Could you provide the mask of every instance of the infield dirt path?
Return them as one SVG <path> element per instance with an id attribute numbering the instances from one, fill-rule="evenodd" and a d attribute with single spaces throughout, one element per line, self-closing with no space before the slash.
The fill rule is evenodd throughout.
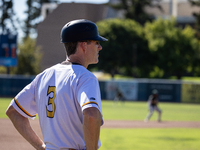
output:
<path id="1" fill-rule="evenodd" d="M 34 150 L 34 148 L 18 133 L 14 127 L 9 119 L 0 119 L 0 150 Z M 158 123 L 159 122 L 151 121 L 147 123 L 146 123 L 142 121 L 114 121 L 106 120 L 103 125 L 102 128 L 200 128 L 200 122 L 178 122 L 166 121 Z M 42 137 L 41 131 L 39 126 L 39 122 L 37 119 L 33 121 L 31 119 L 30 121 L 32 126 L 35 131 L 39 136 L 40 137 Z"/>

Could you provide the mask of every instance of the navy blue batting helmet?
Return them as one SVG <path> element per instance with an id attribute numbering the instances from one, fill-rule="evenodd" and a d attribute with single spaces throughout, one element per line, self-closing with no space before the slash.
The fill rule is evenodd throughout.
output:
<path id="1" fill-rule="evenodd" d="M 107 39 L 99 35 L 98 30 L 96 24 L 91 21 L 83 19 L 78 19 L 80 20 L 74 20 L 69 22 L 62 28 L 61 33 L 61 42 L 63 43 L 79 41 L 90 40 L 103 41 L 107 41 Z"/>

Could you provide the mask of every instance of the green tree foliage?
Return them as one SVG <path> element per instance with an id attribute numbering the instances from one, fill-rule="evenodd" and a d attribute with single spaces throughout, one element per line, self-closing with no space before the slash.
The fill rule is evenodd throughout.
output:
<path id="1" fill-rule="evenodd" d="M 13 18 L 15 15 L 13 8 L 13 1 L 11 0 L 2 0 L 0 3 L 0 11 L 1 17 L 0 17 L 1 33 L 5 33 L 9 30 L 10 30 L 7 25 L 10 22 L 12 26 L 12 29 L 13 27 L 15 31 L 16 30 L 15 23 L 14 25 L 14 20 Z"/>
<path id="2" fill-rule="evenodd" d="M 124 10 L 125 14 L 124 13 L 126 19 L 127 18 L 132 19 L 142 24 L 149 20 L 150 21 L 154 19 L 153 15 L 150 14 L 145 11 L 145 7 L 156 7 L 161 10 L 162 10 L 162 8 L 159 4 L 159 2 L 162 0 L 153 0 L 155 1 L 149 0 L 120 0 L 118 4 L 115 4 L 109 5 L 113 8 L 117 10 Z"/>
<path id="3" fill-rule="evenodd" d="M 25 28 L 24 26 L 25 37 L 26 39 L 29 35 L 30 37 L 30 33 L 32 29 L 35 29 L 35 22 L 33 22 L 38 16 L 39 11 L 38 11 L 40 6 L 38 4 L 38 0 L 34 1 L 36 0 L 28 0 L 26 1 L 27 7 L 28 9 L 24 12 L 27 14 L 27 18 L 25 20 Z"/>
<path id="4" fill-rule="evenodd" d="M 39 66 L 42 55 L 38 46 L 36 46 L 36 42 L 35 39 L 31 39 L 29 36 L 23 43 L 19 44 L 18 48 L 19 50 L 18 59 L 18 63 L 17 67 L 12 70 L 12 74 L 16 74 L 31 75 L 35 75 L 39 73 L 40 71 L 40 66 Z"/>
<path id="5" fill-rule="evenodd" d="M 200 11 L 198 12 L 194 12 L 193 15 L 196 19 L 196 27 L 195 27 L 197 31 L 197 36 L 200 40 Z M 188 0 L 192 6 L 195 6 L 200 7 L 200 0 Z"/>
<path id="6" fill-rule="evenodd" d="M 97 23 L 100 35 L 104 36 L 104 37 L 108 38 L 109 42 L 102 42 L 101 44 L 103 48 L 102 52 L 100 52 L 99 63 L 97 64 L 98 70 L 102 70 L 106 72 L 111 74 L 113 76 L 117 73 L 129 76 L 142 77 L 146 75 L 150 68 L 149 66 L 150 64 L 144 62 L 148 62 L 148 60 L 152 58 L 148 56 L 150 55 L 150 54 L 148 50 L 147 41 L 144 39 L 143 34 L 143 30 L 141 26 L 142 25 L 140 25 L 134 21 L 129 19 L 107 19 L 109 20 L 104 20 Z"/>
<path id="7" fill-rule="evenodd" d="M 200 55 L 200 49 L 198 40 L 195 37 L 195 31 L 189 26 L 188 26 L 183 29 L 176 27 L 176 23 L 174 19 L 168 20 L 159 19 L 151 23 L 146 23 L 145 26 L 145 34 L 147 41 L 148 39 L 149 48 L 153 55 L 156 63 L 153 70 L 154 72 L 155 73 L 156 69 L 159 74 L 153 74 L 156 76 L 162 77 L 166 77 L 175 76 L 179 79 L 186 73 L 194 73 L 195 69 L 198 64 L 200 60 L 199 53 Z"/>
<path id="8" fill-rule="evenodd" d="M 54 3 L 58 1 L 56 0 L 28 0 L 26 1 L 27 7 L 28 9 L 24 12 L 27 14 L 27 18 L 25 20 L 24 33 L 25 31 L 25 37 L 26 39 L 29 35 L 30 37 L 30 33 L 34 33 L 38 24 L 41 20 L 41 14 L 42 4 L 45 3 Z"/>

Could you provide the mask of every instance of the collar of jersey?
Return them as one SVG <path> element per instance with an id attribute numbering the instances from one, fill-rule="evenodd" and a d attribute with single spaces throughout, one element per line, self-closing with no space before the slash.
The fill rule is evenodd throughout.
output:
<path id="1" fill-rule="evenodd" d="M 60 64 L 67 65 L 80 65 L 82 64 L 72 62 L 64 61 Z"/>

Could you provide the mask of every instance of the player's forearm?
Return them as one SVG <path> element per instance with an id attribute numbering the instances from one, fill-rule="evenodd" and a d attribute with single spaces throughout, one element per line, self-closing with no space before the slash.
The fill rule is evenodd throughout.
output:
<path id="1" fill-rule="evenodd" d="M 100 133 L 101 119 L 101 115 L 99 111 L 95 108 L 88 108 L 91 109 L 95 109 L 90 112 L 84 113 L 83 129 L 84 131 L 84 140 L 85 138 L 86 146 L 87 150 L 97 150 L 99 137 Z"/>
<path id="2" fill-rule="evenodd" d="M 26 118 L 21 115 L 20 115 L 11 105 L 6 112 L 6 113 L 12 122 L 15 127 L 22 136 L 34 147 L 36 148 L 34 149 L 41 150 L 45 150 L 45 145 L 43 141 L 38 137 L 31 127 L 28 118 Z"/>

